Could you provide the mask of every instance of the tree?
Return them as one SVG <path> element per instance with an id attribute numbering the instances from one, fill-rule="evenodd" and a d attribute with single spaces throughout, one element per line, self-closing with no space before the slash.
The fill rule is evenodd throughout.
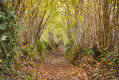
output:
<path id="1" fill-rule="evenodd" d="M 3 70 L 6 71 L 7 74 L 10 74 L 10 69 L 9 69 L 11 65 L 10 64 L 10 63 L 13 58 L 15 54 L 16 50 L 18 50 L 19 41 L 18 40 L 18 34 L 17 36 L 19 29 L 19 28 L 16 21 L 15 20 L 15 11 L 11 10 L 9 10 L 8 5 L 9 1 L 0 1 L 0 59 L 3 61 L 1 61 L 3 66 Z"/>

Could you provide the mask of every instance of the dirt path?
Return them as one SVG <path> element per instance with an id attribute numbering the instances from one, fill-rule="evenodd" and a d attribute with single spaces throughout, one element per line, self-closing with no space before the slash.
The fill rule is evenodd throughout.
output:
<path id="1" fill-rule="evenodd" d="M 54 54 L 50 54 L 45 60 L 45 63 L 44 64 L 40 64 L 36 69 L 36 70 L 33 71 L 38 72 L 34 74 L 37 76 L 37 80 L 88 80 L 84 70 L 75 66 L 74 66 L 66 61 L 64 57 L 64 52 L 63 48 L 59 50 L 54 52 L 52 53 Z"/>
<path id="2" fill-rule="evenodd" d="M 45 62 L 46 64 L 50 64 L 54 65 L 58 64 L 62 65 L 67 63 L 69 62 L 65 60 L 64 55 L 64 48 L 60 48 L 62 49 L 55 51 L 51 53 L 50 54 L 50 55 L 45 58 Z"/>

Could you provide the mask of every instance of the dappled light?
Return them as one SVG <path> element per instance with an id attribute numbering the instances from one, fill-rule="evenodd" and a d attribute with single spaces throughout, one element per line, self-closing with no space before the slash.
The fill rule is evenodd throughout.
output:
<path id="1" fill-rule="evenodd" d="M 0 80 L 119 80 L 119 0 L 0 0 Z"/>

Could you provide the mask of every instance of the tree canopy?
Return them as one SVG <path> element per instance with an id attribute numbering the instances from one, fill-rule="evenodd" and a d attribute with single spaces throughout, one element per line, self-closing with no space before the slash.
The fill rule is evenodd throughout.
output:
<path id="1" fill-rule="evenodd" d="M 65 53 L 64 57 L 72 64 L 81 68 L 85 70 L 89 80 L 93 80 L 112 79 L 118 79 L 119 69 L 119 0 L 0 0 L 0 71 L 1 69 L 0 74 L 1 72 L 3 78 L 0 75 L 0 79 L 4 80 L 7 74 L 8 75 L 12 78 L 15 77 L 10 75 L 16 75 L 15 71 L 19 66 L 20 68 L 24 65 L 35 62 L 40 62 L 44 61 L 46 56 L 51 52 L 59 55 L 60 50 L 58 53 L 54 52 L 53 51 L 61 49 L 61 51 L 64 47 L 64 53 Z M 95 69 L 95 67 L 97 67 L 100 69 Z M 28 61 L 29 63 L 24 63 Z M 22 65 L 19 64 L 24 64 Z"/>

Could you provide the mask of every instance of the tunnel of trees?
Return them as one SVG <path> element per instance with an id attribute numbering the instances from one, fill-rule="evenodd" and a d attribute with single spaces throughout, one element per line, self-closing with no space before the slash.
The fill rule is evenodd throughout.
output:
<path id="1" fill-rule="evenodd" d="M 84 69 L 87 76 L 89 80 L 115 80 L 119 79 L 119 0 L 0 0 L 0 79 L 3 80 L 11 79 L 16 80 L 39 80 L 40 78 L 33 77 L 33 74 L 24 74 L 23 69 L 24 66 L 36 66 L 36 64 L 42 63 L 50 51 L 55 51 L 63 46 L 65 55 L 64 56 L 70 63 L 83 69 Z M 79 80 L 77 79 L 70 79 L 73 80 Z M 45 80 L 50 80 L 49 78 Z"/>

